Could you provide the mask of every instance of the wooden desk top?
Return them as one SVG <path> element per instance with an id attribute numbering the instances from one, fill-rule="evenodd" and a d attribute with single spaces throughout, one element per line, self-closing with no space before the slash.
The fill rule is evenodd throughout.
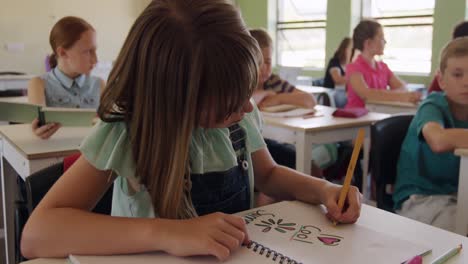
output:
<path id="1" fill-rule="evenodd" d="M 455 155 L 462 156 L 468 156 L 468 149 L 456 149 L 455 151 Z"/>
<path id="2" fill-rule="evenodd" d="M 28 96 L 16 96 L 12 97 L 0 97 L 0 101 L 3 102 L 7 102 L 24 103 L 28 103 Z"/>
<path id="3" fill-rule="evenodd" d="M 301 117 L 287 118 L 270 117 L 262 116 L 266 124 L 300 131 L 315 132 L 331 130 L 341 128 L 346 128 L 365 125 L 369 125 L 377 121 L 390 117 L 391 115 L 387 114 L 370 112 L 366 115 L 358 118 L 349 118 L 333 117 L 332 114 L 335 108 L 319 105 L 314 108 L 317 110 L 316 117 L 306 118 Z"/>
<path id="4" fill-rule="evenodd" d="M 468 238 L 437 228 L 403 217 L 363 204 L 362 207 L 361 216 L 358 221 L 362 225 L 381 233 L 426 246 L 433 252 L 424 258 L 424 263 L 428 263 L 444 253 L 448 250 L 462 243 L 465 248 L 468 244 Z M 462 250 L 459 254 L 450 259 L 446 264 L 459 264 L 468 263 L 468 250 Z M 64 259 L 37 259 L 21 263 L 24 264 L 64 264 L 68 262 Z M 377 263 L 374 259 L 366 263 Z"/>
<path id="5" fill-rule="evenodd" d="M 366 104 L 381 105 L 393 106 L 405 108 L 417 108 L 419 104 L 416 104 L 408 102 L 389 101 L 379 101 L 370 100 L 366 101 Z"/>
<path id="6" fill-rule="evenodd" d="M 333 89 L 329 88 L 322 87 L 318 86 L 298 85 L 297 84 L 296 88 L 302 91 L 313 94 L 327 93 L 328 92 L 333 91 Z"/>
<path id="7" fill-rule="evenodd" d="M 55 157 L 60 156 L 66 156 L 77 152 L 78 149 L 81 142 L 87 134 L 91 131 L 92 127 L 61 127 L 52 137 L 47 140 L 43 140 L 38 137 L 32 132 L 30 124 L 22 124 L 18 125 L 12 125 L 0 126 L 0 136 L 12 144 L 23 156 L 29 160 Z"/>
<path id="8" fill-rule="evenodd" d="M 36 76 L 37 75 L 32 75 L 29 74 L 25 75 L 0 75 L 0 81 L 7 80 L 29 80 Z"/>

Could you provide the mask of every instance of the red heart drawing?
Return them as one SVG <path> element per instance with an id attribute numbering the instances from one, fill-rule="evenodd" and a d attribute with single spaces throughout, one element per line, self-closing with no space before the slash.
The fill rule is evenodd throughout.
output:
<path id="1" fill-rule="evenodd" d="M 338 243 L 342 240 L 340 239 L 335 237 L 331 237 L 319 236 L 320 237 L 316 237 L 325 245 L 330 246 L 334 246 L 338 245 Z"/>

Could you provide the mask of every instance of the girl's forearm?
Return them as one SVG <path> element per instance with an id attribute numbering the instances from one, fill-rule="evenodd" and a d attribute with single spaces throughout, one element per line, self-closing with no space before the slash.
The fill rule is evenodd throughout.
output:
<path id="1" fill-rule="evenodd" d="M 151 251 L 164 250 L 164 243 L 166 235 L 167 225 L 170 220 L 160 219 L 127 218 L 96 214 L 77 209 L 67 208 L 54 208 L 33 213 L 31 221 L 28 222 L 24 229 L 21 244 L 22 253 L 28 258 L 45 257 L 65 257 L 70 254 L 93 255 L 121 254 Z"/>
<path id="2" fill-rule="evenodd" d="M 321 194 L 324 187 L 328 182 L 324 180 L 308 175 L 299 172 L 286 167 L 277 165 L 270 172 L 266 180 L 262 186 L 261 191 L 276 198 L 284 200 L 298 200 L 305 201 L 317 204 L 321 202 Z"/>

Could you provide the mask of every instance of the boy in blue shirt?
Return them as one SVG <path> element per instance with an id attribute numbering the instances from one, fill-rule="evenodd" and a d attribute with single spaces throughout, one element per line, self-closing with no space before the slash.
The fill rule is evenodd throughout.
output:
<path id="1" fill-rule="evenodd" d="M 398 164 L 396 185 L 393 197 L 396 212 L 401 215 L 451 231 L 455 229 L 455 219 L 460 159 L 452 153 L 457 148 L 468 148 L 468 38 L 460 38 L 452 41 L 443 49 L 441 55 L 439 83 L 444 92 L 432 93 L 420 106 L 410 126 L 402 147 Z"/>

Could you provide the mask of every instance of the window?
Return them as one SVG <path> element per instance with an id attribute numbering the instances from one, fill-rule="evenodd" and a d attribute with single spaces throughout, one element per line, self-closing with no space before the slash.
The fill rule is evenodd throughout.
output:
<path id="1" fill-rule="evenodd" d="M 283 66 L 304 67 L 324 68 L 325 60 L 326 20 L 327 0 L 314 0 L 313 2 L 309 0 L 277 0 L 277 36 L 276 57 L 278 64 Z"/>
<path id="2" fill-rule="evenodd" d="M 392 71 L 399 72 L 422 73 L 429 73 L 431 69 L 432 43 L 433 16 L 435 0 L 363 0 L 363 17 L 371 17 L 375 19 L 383 25 L 385 37 L 387 41 L 383 57 L 384 60 L 389 66 Z"/>

